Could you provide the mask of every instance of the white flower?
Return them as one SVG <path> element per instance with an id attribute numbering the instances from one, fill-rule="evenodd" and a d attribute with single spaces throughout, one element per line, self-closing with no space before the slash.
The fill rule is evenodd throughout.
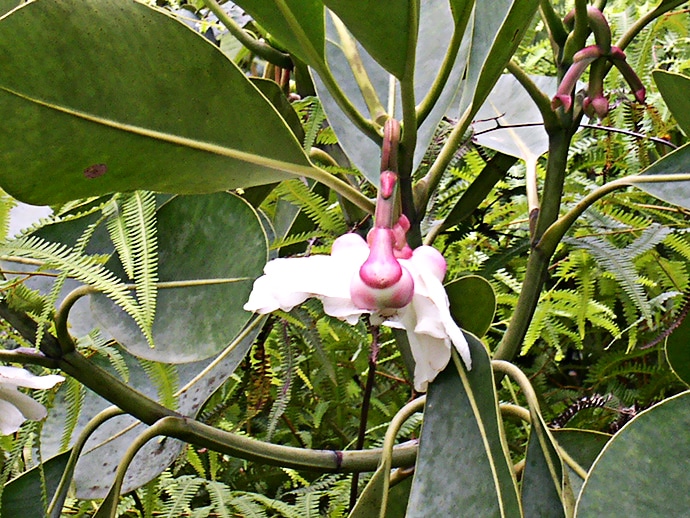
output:
<path id="1" fill-rule="evenodd" d="M 373 254 L 364 239 L 355 234 L 347 234 L 334 241 L 331 255 L 317 255 L 300 258 L 283 258 L 272 260 L 265 266 L 264 275 L 256 280 L 244 310 L 260 313 L 268 313 L 278 309 L 289 311 L 312 296 L 321 300 L 327 314 L 355 324 L 362 314 L 370 314 L 372 323 L 406 330 L 415 363 L 414 386 L 417 391 L 426 391 L 428 383 L 448 364 L 451 354 L 450 343 L 456 347 L 468 369 L 472 367 L 469 348 L 461 331 L 450 315 L 448 298 L 442 284 L 446 263 L 441 254 L 432 247 L 424 246 L 415 249 L 409 258 L 392 258 L 404 269 L 400 281 L 380 289 L 371 288 L 372 284 L 363 285 L 361 267 Z M 353 302 L 353 295 L 358 300 L 385 300 L 386 304 L 364 310 Z M 410 298 L 404 295 L 410 276 L 414 284 L 414 290 Z M 390 271 L 390 263 L 383 266 Z M 379 261 L 385 263 L 389 258 L 384 258 Z M 361 289 L 370 291 L 363 295 Z M 377 246 L 372 243 L 372 251 Z"/>
<path id="2" fill-rule="evenodd" d="M 35 389 L 48 389 L 65 379 L 58 375 L 37 376 L 24 369 L 7 366 L 0 366 L 0 434 L 7 435 L 16 432 L 25 420 L 40 420 L 46 417 L 47 412 L 44 406 L 25 394 L 18 392 L 17 387 L 23 387 Z"/>

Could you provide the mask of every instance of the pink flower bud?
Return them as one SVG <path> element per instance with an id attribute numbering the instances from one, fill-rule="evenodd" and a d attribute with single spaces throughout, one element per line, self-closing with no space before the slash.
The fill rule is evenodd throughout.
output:
<path id="1" fill-rule="evenodd" d="M 407 217 L 403 213 L 400 217 L 398 221 L 393 227 L 393 231 L 395 240 L 394 247 L 394 254 L 397 259 L 409 259 L 412 255 L 412 250 L 409 246 L 406 240 L 406 234 L 410 227 L 410 223 Z"/>
<path id="2" fill-rule="evenodd" d="M 602 94 L 593 98 L 586 97 L 583 103 L 583 107 L 588 116 L 592 117 L 595 115 L 602 120 L 608 113 L 609 109 L 609 103 L 607 99 Z"/>
<path id="3" fill-rule="evenodd" d="M 388 287 L 396 283 L 402 277 L 402 268 L 395 257 L 393 252 L 395 240 L 394 232 L 390 229 L 380 228 L 375 227 L 368 233 L 367 240 L 370 246 L 370 254 L 366 261 L 359 270 L 359 274 L 365 284 L 371 287 L 380 289 Z"/>
<path id="4" fill-rule="evenodd" d="M 384 310 L 388 308 L 402 308 L 411 301 L 414 290 L 414 282 L 408 271 L 399 263 L 394 254 L 395 234 L 392 229 L 378 228 L 374 227 L 370 232 L 367 238 L 370 246 L 369 256 L 351 281 L 350 290 L 353 303 L 359 308 L 371 310 Z"/>

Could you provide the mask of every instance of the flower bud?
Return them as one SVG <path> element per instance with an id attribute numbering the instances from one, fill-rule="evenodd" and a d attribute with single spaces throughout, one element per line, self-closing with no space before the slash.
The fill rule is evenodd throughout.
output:
<path id="1" fill-rule="evenodd" d="M 359 270 L 359 274 L 365 284 L 371 287 L 380 289 L 388 287 L 396 283 L 402 277 L 402 268 L 393 253 L 395 238 L 393 231 L 389 229 L 375 227 L 368 233 L 367 240 L 370 246 L 370 254 L 366 261 Z"/>
<path id="2" fill-rule="evenodd" d="M 369 256 L 365 262 L 351 280 L 350 290 L 353 303 L 359 308 L 371 310 L 383 310 L 387 308 L 402 308 L 411 301 L 414 290 L 414 283 L 411 276 L 407 270 L 401 266 L 394 254 L 395 235 L 392 229 L 375 228 L 370 231 L 367 239 L 370 246 Z"/>

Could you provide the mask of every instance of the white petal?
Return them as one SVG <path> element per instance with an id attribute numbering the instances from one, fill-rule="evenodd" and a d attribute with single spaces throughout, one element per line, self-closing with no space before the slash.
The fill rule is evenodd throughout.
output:
<path id="1" fill-rule="evenodd" d="M 445 368 L 450 359 L 450 345 L 447 337 L 439 338 L 415 331 L 417 319 L 413 306 L 408 306 L 399 312 L 395 321 L 388 321 L 383 324 L 396 328 L 400 323 L 406 328 L 408 340 L 415 362 L 414 383 L 415 389 L 419 392 L 425 392 L 429 383 Z"/>
<path id="2" fill-rule="evenodd" d="M 352 303 L 350 295 L 350 280 L 368 256 L 368 247 L 363 239 L 355 234 L 347 234 L 337 239 L 333 246 L 333 255 L 318 255 L 302 258 L 283 258 L 270 261 L 264 268 L 265 275 L 256 280 L 248 301 L 244 306 L 245 310 L 260 313 L 267 313 L 280 309 L 288 311 L 311 297 L 319 298 L 323 303 L 326 314 L 345 320 L 351 324 L 355 324 L 360 315 L 367 312 L 358 308 Z"/>
<path id="3" fill-rule="evenodd" d="M 56 375 L 37 376 L 24 369 L 8 366 L 0 366 L 0 385 L 18 386 L 36 389 L 47 389 L 51 388 L 60 382 L 65 380 L 62 376 Z"/>
<path id="4" fill-rule="evenodd" d="M 0 434 L 4 435 L 8 435 L 16 432 L 25 420 L 23 416 L 15 406 L 1 399 L 0 400 Z"/>
<path id="5" fill-rule="evenodd" d="M 436 265 L 425 265 L 424 262 L 413 256 L 411 260 L 420 280 L 415 276 L 415 294 L 424 295 L 436 308 L 436 315 L 429 310 L 424 303 L 418 301 L 419 321 L 417 325 L 418 333 L 423 331 L 434 336 L 438 337 L 437 332 L 439 324 L 443 327 L 445 336 L 449 337 L 451 341 L 460 355 L 468 370 L 471 369 L 472 363 L 468 344 L 462 332 L 453 319 L 450 313 L 448 297 L 442 283 L 434 273 Z M 416 302 L 413 297 L 413 304 Z"/>
<path id="6" fill-rule="evenodd" d="M 35 420 L 40 420 L 46 417 L 47 412 L 44 406 L 33 399 L 29 396 L 20 392 L 15 387 L 0 387 L 0 399 L 7 401 L 16 407 L 26 419 Z"/>

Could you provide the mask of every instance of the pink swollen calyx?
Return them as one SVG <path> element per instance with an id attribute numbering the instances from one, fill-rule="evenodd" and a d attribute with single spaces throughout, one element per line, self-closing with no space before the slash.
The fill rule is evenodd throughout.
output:
<path id="1" fill-rule="evenodd" d="M 368 258 L 353 277 L 350 286 L 350 290 L 353 303 L 359 308 L 374 311 L 384 311 L 388 309 L 399 309 L 409 304 L 414 293 L 414 283 L 412 277 L 405 267 L 399 262 L 398 258 L 407 259 L 412 256 L 412 252 L 405 238 L 406 232 L 409 228 L 409 222 L 405 216 L 401 216 L 399 220 L 392 228 L 374 227 L 367 236 L 370 252 Z"/>

